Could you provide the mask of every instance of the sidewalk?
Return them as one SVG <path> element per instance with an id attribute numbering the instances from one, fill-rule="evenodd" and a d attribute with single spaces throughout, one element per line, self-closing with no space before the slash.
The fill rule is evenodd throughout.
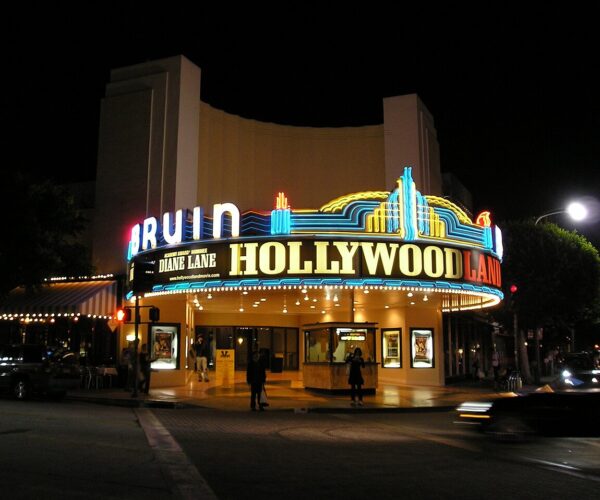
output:
<path id="1" fill-rule="evenodd" d="M 350 404 L 350 396 L 343 394 L 332 394 L 303 389 L 301 372 L 286 372 L 282 373 L 268 373 L 266 387 L 269 399 L 268 411 L 323 412 L 371 411 L 448 410 L 467 400 L 487 400 L 500 397 L 514 396 L 514 393 L 498 393 L 484 383 L 468 381 L 443 387 L 423 386 L 408 386 L 390 383 L 380 383 L 375 395 L 370 394 L 364 395 L 364 407 L 353 408 Z M 236 376 L 234 385 L 227 387 L 217 385 L 212 378 L 210 382 L 198 382 L 194 376 L 187 386 L 150 389 L 149 394 L 139 393 L 137 398 L 131 397 L 131 392 L 121 388 L 82 390 L 69 392 L 67 398 L 71 400 L 132 407 L 150 407 L 173 408 L 199 407 L 233 411 L 248 411 L 250 395 L 249 388 L 245 381 L 245 373 L 238 372 Z M 538 386 L 524 386 L 520 392 L 532 392 Z"/>

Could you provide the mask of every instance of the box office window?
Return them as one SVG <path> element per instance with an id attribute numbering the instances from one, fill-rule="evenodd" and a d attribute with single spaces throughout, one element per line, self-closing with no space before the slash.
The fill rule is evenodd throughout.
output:
<path id="1" fill-rule="evenodd" d="M 375 361 L 375 330 L 344 328 L 335 328 L 333 338 L 333 362 L 345 362 L 349 354 L 354 353 L 356 348 L 361 348 L 363 359 L 367 362 L 371 362 Z"/>
<path id="2" fill-rule="evenodd" d="M 324 327 L 309 330 L 305 330 L 305 363 L 312 363 L 326 362 L 335 363 L 345 363 L 349 354 L 353 353 L 356 348 L 361 348 L 363 358 L 367 362 L 375 362 L 375 329 L 366 328 L 340 327 Z"/>
<path id="3" fill-rule="evenodd" d="M 330 362 L 329 350 L 330 332 L 328 328 L 318 330 L 314 330 L 305 332 L 305 362 L 309 363 L 316 362 Z"/>

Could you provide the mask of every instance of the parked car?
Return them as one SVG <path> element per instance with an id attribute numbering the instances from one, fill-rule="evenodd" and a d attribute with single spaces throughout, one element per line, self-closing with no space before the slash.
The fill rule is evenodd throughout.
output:
<path id="1" fill-rule="evenodd" d="M 18 399 L 25 399 L 34 393 L 57 397 L 65 396 L 67 390 L 78 388 L 80 384 L 80 371 L 74 355 L 59 349 L 55 349 L 40 345 L 31 345 L 11 344 L 9 345 L 0 345 L 0 390 L 9 391 Z"/>
<path id="2" fill-rule="evenodd" d="M 457 416 L 456 423 L 472 425 L 496 438 L 507 439 L 524 438 L 535 434 L 569 436 L 600 436 L 600 392 L 534 392 L 512 397 L 504 397 L 485 402 L 465 402 L 456 408 Z"/>

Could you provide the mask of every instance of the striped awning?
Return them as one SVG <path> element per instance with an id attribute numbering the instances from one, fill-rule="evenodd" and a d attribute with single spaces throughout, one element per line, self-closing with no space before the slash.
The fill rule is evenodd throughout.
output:
<path id="1" fill-rule="evenodd" d="M 117 282 L 113 280 L 104 280 L 100 281 L 90 281 L 60 282 L 43 285 L 36 291 L 28 293 L 24 287 L 14 288 L 5 299 L 0 302 L 0 314 L 7 315 L 43 315 L 47 314 L 103 316 L 112 316 L 116 311 L 117 288 Z"/>

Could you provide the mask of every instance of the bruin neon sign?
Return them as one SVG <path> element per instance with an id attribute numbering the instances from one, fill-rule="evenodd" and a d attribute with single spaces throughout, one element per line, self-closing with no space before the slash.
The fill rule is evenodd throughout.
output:
<path id="1" fill-rule="evenodd" d="M 167 244 L 179 244 L 184 242 L 184 236 L 191 232 L 191 238 L 185 238 L 186 241 L 198 241 L 205 238 L 204 223 L 204 211 L 202 207 L 195 207 L 191 212 L 187 210 L 177 210 L 173 216 L 170 212 L 164 213 L 161 226 L 155 217 L 146 218 L 142 224 L 136 224 L 131 231 L 131 238 L 129 246 L 129 259 L 140 252 L 157 248 L 161 238 Z M 221 238 L 223 233 L 223 219 L 227 213 L 231 219 L 231 237 L 238 237 L 240 233 L 240 211 L 233 203 L 213 204 L 213 213 L 212 236 L 215 240 Z"/>

